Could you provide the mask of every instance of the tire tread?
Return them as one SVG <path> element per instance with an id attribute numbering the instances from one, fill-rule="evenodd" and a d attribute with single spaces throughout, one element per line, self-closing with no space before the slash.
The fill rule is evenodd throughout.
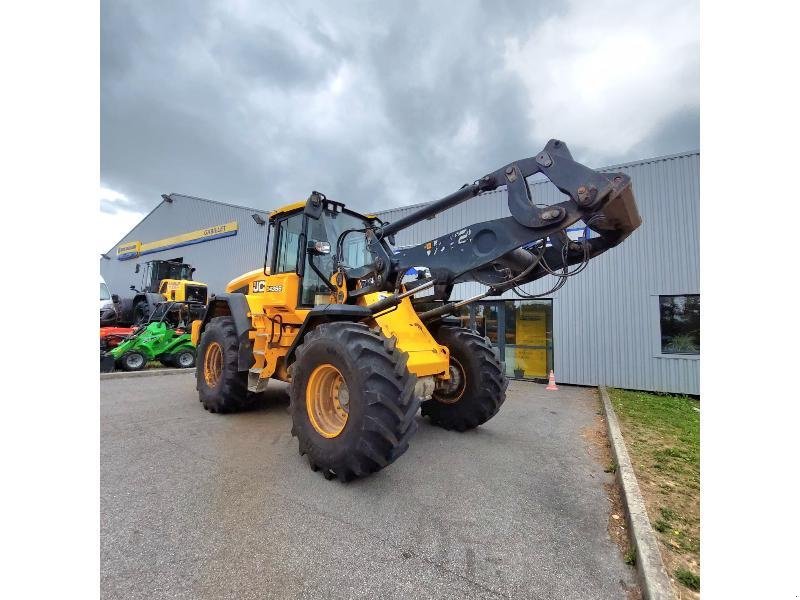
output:
<path id="1" fill-rule="evenodd" d="M 491 343 L 488 337 L 484 337 L 469 329 L 459 327 L 443 326 L 436 331 L 436 338 L 439 343 L 448 346 L 453 354 L 453 348 L 462 351 L 478 362 L 478 385 L 464 391 L 465 396 L 455 404 L 446 404 L 433 399 L 422 402 L 422 415 L 428 417 L 432 423 L 443 428 L 462 432 L 482 425 L 496 415 L 505 400 L 505 393 L 508 386 L 508 379 L 505 374 L 504 366 L 500 359 L 499 352 Z"/>
<path id="2" fill-rule="evenodd" d="M 407 370 L 407 354 L 398 349 L 395 338 L 389 338 L 361 323 L 345 322 L 323 323 L 307 334 L 297 350 L 295 363 L 291 367 L 291 410 L 293 421 L 292 433 L 298 438 L 300 454 L 309 454 L 309 464 L 319 469 L 327 479 L 337 478 L 344 482 L 373 473 L 389 465 L 407 450 L 410 438 L 417 429 L 416 416 L 421 401 L 414 394 L 416 377 Z M 305 437 L 306 429 L 301 422 L 306 416 L 304 382 L 297 375 L 297 366 L 304 363 L 309 348 L 324 338 L 335 339 L 337 344 L 343 347 L 351 370 L 357 371 L 363 384 L 363 421 L 360 432 L 340 458 L 334 459 Z M 312 367 L 303 366 L 307 372 Z"/>

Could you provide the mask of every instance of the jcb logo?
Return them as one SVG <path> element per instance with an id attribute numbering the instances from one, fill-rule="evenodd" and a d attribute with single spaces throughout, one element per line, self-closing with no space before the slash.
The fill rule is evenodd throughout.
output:
<path id="1" fill-rule="evenodd" d="M 252 283 L 252 293 L 273 292 L 282 292 L 282 285 L 277 285 L 267 286 L 265 280 L 259 280 Z"/>

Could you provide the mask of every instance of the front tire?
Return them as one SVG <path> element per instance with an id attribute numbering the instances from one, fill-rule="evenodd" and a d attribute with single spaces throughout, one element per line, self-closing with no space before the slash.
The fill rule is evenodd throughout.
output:
<path id="1" fill-rule="evenodd" d="M 415 393 L 416 377 L 407 370 L 407 354 L 399 350 L 394 339 L 388 339 L 360 323 L 339 322 L 322 324 L 307 334 L 297 350 L 296 359 L 291 366 L 291 395 L 292 433 L 298 438 L 300 455 L 307 455 L 312 470 L 320 470 L 327 479 L 337 478 L 346 481 L 375 472 L 389 465 L 406 451 L 410 440 L 417 428 L 415 417 L 420 405 Z"/>
<path id="2" fill-rule="evenodd" d="M 447 346 L 450 352 L 451 372 L 451 385 L 434 391 L 433 398 L 422 403 L 422 415 L 428 417 L 433 424 L 450 430 L 465 431 L 476 427 L 486 422 L 496 415 L 504 401 L 508 381 L 497 349 L 493 347 L 488 339 L 480 336 L 471 330 L 465 328 L 442 326 L 435 332 L 434 336 L 439 344 Z"/>
<path id="3" fill-rule="evenodd" d="M 211 318 L 202 334 L 197 350 L 197 365 L 196 375 L 199 398 L 205 409 L 213 413 L 229 413 L 249 407 L 252 402 L 247 390 L 247 372 L 239 372 L 238 366 L 239 342 L 233 318 L 229 316 Z"/>
<path id="4" fill-rule="evenodd" d="M 139 352 L 128 352 L 122 355 L 118 362 L 121 369 L 125 371 L 141 371 L 146 365 L 147 361 L 144 355 Z"/>

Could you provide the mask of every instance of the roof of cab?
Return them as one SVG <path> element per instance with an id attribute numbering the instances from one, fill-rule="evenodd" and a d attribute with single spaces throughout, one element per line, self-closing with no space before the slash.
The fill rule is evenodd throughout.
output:
<path id="1" fill-rule="evenodd" d="M 274 210 L 269 213 L 269 218 L 271 219 L 280 214 L 291 212 L 297 209 L 304 207 L 307 201 L 305 200 L 301 200 L 278 208 Z"/>
<path id="2" fill-rule="evenodd" d="M 280 215 L 292 212 L 305 207 L 307 200 L 299 201 L 285 205 L 274 210 L 269 213 L 269 219 L 271 220 Z M 345 208 L 344 204 L 334 201 L 334 203 L 340 206 L 343 210 L 368 220 L 373 220 L 377 219 L 377 215 L 371 214 L 367 214 L 365 215 L 353 210 Z"/>

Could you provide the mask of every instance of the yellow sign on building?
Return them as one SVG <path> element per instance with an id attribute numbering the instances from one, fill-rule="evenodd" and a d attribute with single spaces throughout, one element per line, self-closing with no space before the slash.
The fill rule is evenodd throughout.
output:
<path id="1" fill-rule="evenodd" d="M 143 243 L 139 241 L 126 242 L 117 246 L 117 260 L 128 260 L 146 254 L 207 241 L 238 234 L 238 221 L 232 221 L 224 224 L 211 226 L 201 229 L 151 242 Z"/>
<path id="2" fill-rule="evenodd" d="M 517 307 L 516 324 L 516 347 L 515 352 L 516 368 L 522 370 L 526 377 L 547 377 L 547 323 L 546 312 L 538 306 L 524 305 Z M 534 346 L 535 348 L 525 347 L 523 346 Z"/>

